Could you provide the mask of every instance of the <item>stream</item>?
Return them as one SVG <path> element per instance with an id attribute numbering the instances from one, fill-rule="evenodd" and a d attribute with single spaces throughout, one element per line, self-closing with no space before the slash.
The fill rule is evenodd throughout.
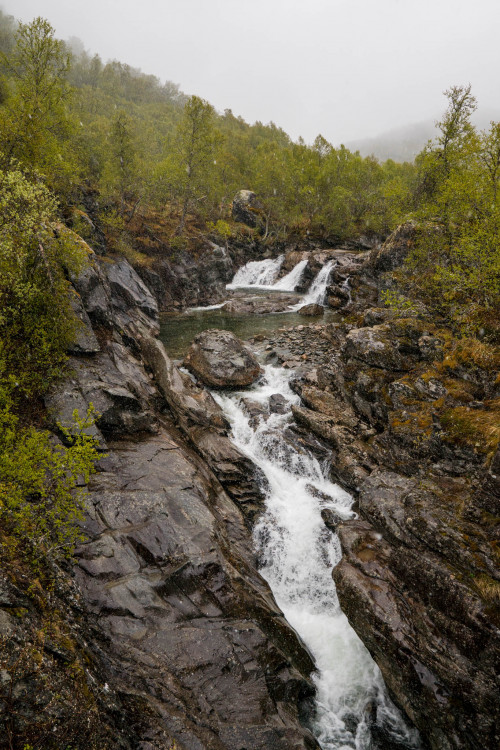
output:
<path id="1" fill-rule="evenodd" d="M 401 713 L 390 700 L 379 669 L 341 611 L 332 577 L 332 568 L 341 560 L 339 537 L 325 526 L 321 516 L 322 509 L 331 509 L 344 519 L 355 517 L 352 509 L 353 497 L 328 479 L 328 466 L 322 466 L 313 454 L 287 440 L 285 428 L 293 422 L 290 407 L 301 400 L 290 389 L 291 371 L 265 364 L 263 377 L 252 387 L 240 392 L 214 392 L 213 396 L 222 408 L 232 427 L 232 440 L 264 473 L 269 483 L 265 511 L 255 525 L 253 534 L 262 576 L 266 579 L 287 620 L 296 630 L 314 657 L 317 669 L 313 677 L 317 691 L 310 727 L 323 750 L 416 750 L 421 747 L 418 733 L 406 723 Z M 329 262 L 321 270 L 303 299 L 288 312 L 263 316 L 246 315 L 242 321 L 227 320 L 221 309 L 198 310 L 194 319 L 197 332 L 211 327 L 228 328 L 242 338 L 275 329 L 279 325 L 294 326 L 296 316 L 303 324 L 305 319 L 293 312 L 309 300 L 322 304 L 333 262 Z M 189 325 L 183 323 L 189 316 L 178 315 L 176 337 L 171 318 L 160 334 L 170 355 L 180 357 L 194 335 L 192 317 Z M 251 264 L 252 284 L 241 268 L 239 281 L 249 286 L 267 286 L 271 294 L 279 269 L 277 261 L 264 261 Z M 249 398 L 263 405 L 263 416 L 255 423 L 246 412 L 242 398 Z M 269 400 L 275 393 L 286 398 L 286 413 L 270 413 Z"/>

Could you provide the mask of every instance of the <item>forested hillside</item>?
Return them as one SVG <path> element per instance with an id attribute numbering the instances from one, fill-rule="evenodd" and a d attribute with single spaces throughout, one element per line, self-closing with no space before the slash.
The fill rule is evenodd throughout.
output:
<path id="1" fill-rule="evenodd" d="M 1 15 L 2 80 L 2 135 L 4 163 L 15 157 L 25 166 L 42 171 L 66 210 L 82 207 L 82 190 L 98 189 L 103 222 L 127 222 L 134 207 L 152 204 L 172 221 L 173 229 L 180 233 L 183 213 L 214 221 L 227 218 L 233 194 L 241 188 L 252 188 L 264 204 L 271 234 L 285 234 L 293 229 L 326 237 L 346 237 L 361 232 L 386 232 L 413 204 L 414 167 L 387 162 L 383 165 L 371 158 L 362 158 L 344 148 L 336 149 L 319 135 L 312 146 L 292 141 L 284 131 L 272 123 L 250 125 L 227 110 L 222 114 L 216 113 L 210 104 L 195 97 L 188 98 L 174 85 L 115 61 L 104 64 L 100 58 L 83 52 L 73 53 L 69 47 L 56 39 L 49 23 L 38 19 L 30 25 L 20 25 L 17 32 L 13 18 Z"/>
<path id="2" fill-rule="evenodd" d="M 80 43 L 69 46 L 56 38 L 51 25 L 40 17 L 27 26 L 2 13 L 0 40 L 2 59 L 0 125 L 3 167 L 37 172 L 58 199 L 60 217 L 94 243 L 100 231 L 106 236 L 110 247 L 141 263 L 135 240 L 138 216 L 149 218 L 140 226 L 153 246 L 158 233 L 172 252 L 184 248 L 196 248 L 210 234 L 214 240 L 228 238 L 242 229 L 230 222 L 232 196 L 242 188 L 254 190 L 261 202 L 259 236 L 269 240 L 305 236 L 331 242 L 361 235 L 385 235 L 409 215 L 440 227 L 439 241 L 432 232 L 432 253 L 423 242 L 414 263 L 425 266 L 426 290 L 419 281 L 417 291 L 431 299 L 438 292 L 452 317 L 492 318 L 488 311 L 498 296 L 498 184 L 500 177 L 500 140 L 498 124 L 493 122 L 489 131 L 477 132 L 469 120 L 476 106 L 469 87 L 456 87 L 448 92 L 449 108 L 435 137 L 413 163 L 380 162 L 332 145 L 319 134 L 312 145 L 293 141 L 275 123 L 250 125 L 227 110 L 221 115 L 202 98 L 185 96 L 174 83 L 161 81 L 117 61 L 106 62 L 83 51 Z M 475 289 L 478 296 L 468 305 Z"/>

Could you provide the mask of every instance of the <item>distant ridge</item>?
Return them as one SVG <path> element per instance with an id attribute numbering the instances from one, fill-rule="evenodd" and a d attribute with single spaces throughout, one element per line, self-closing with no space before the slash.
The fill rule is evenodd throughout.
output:
<path id="1" fill-rule="evenodd" d="M 344 144 L 350 151 L 359 151 L 362 156 L 374 155 L 381 161 L 392 159 L 399 162 L 412 161 L 429 140 L 436 136 L 435 120 L 426 120 L 389 130 L 374 137 L 350 141 Z M 500 121 L 500 111 L 489 110 L 475 113 L 472 119 L 475 125 L 481 129 L 487 129 L 491 120 Z"/>

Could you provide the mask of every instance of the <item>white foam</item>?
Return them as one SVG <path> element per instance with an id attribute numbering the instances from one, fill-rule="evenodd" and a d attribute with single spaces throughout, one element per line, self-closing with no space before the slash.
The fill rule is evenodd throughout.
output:
<path id="1" fill-rule="evenodd" d="M 281 393 L 290 404 L 300 401 L 290 388 L 291 372 L 267 365 L 263 380 L 247 391 L 238 393 L 213 393 L 231 423 L 234 443 L 262 469 L 271 487 L 266 500 L 266 509 L 255 526 L 254 537 L 262 566 L 260 572 L 268 582 L 279 605 L 290 623 L 298 632 L 314 656 L 318 670 L 314 679 L 317 687 L 315 733 L 323 750 L 369 750 L 372 746 L 369 727 L 375 711 L 377 724 L 384 726 L 393 740 L 399 740 L 401 748 L 420 748 L 418 734 L 406 725 L 399 711 L 390 701 L 377 666 L 340 609 L 331 573 L 341 554 L 339 538 L 326 528 L 321 517 L 322 508 L 331 508 L 344 518 L 353 517 L 351 496 L 328 479 L 326 471 L 312 454 L 287 440 L 284 431 L 291 420 L 290 413 L 283 415 L 274 414 L 253 429 L 241 401 L 242 395 L 265 404 L 273 393 Z M 310 490 L 311 484 L 320 490 L 321 497 Z"/>
<path id="2" fill-rule="evenodd" d="M 225 286 L 227 289 L 231 289 L 253 287 L 263 287 L 267 288 L 273 284 L 279 273 L 279 271 L 284 260 L 284 255 L 280 255 L 277 259 L 267 259 L 260 261 L 251 261 L 237 271 L 231 283 Z"/>
<path id="3" fill-rule="evenodd" d="M 185 314 L 186 313 L 201 311 L 208 311 L 222 308 L 226 303 L 228 301 L 226 300 L 221 303 L 216 304 L 207 306 L 203 306 L 188 308 L 185 310 Z"/>
<path id="4" fill-rule="evenodd" d="M 313 281 L 308 291 L 299 303 L 290 308 L 292 310 L 297 310 L 306 305 L 313 304 L 317 304 L 324 305 L 330 274 L 333 268 L 337 264 L 334 258 L 325 264 L 320 270 Z"/>

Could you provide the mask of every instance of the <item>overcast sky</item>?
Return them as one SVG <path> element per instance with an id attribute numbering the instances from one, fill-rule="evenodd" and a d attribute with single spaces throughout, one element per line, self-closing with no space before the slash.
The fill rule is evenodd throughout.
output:
<path id="1" fill-rule="evenodd" d="M 441 92 L 453 84 L 470 83 L 482 109 L 500 111 L 500 0 L 84 0 L 0 0 L 2 8 L 24 22 L 40 14 L 51 22 L 60 38 L 79 37 L 88 51 L 99 53 L 105 61 L 113 58 L 179 84 L 184 93 L 198 95 L 210 101 L 220 112 L 227 108 L 249 121 L 275 122 L 296 139 L 300 134 L 310 143 L 319 132 L 333 144 L 376 135 L 387 130 L 440 115 L 446 104 Z"/>

